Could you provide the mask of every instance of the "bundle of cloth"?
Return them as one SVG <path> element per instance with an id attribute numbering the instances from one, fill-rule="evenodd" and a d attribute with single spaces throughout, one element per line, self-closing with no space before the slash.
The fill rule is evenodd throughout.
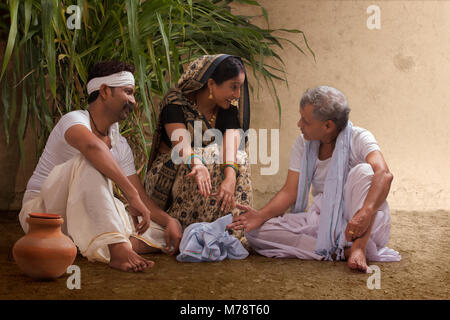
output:
<path id="1" fill-rule="evenodd" d="M 180 245 L 180 252 L 176 259 L 180 262 L 196 262 L 221 261 L 227 258 L 232 259 L 245 259 L 249 254 L 240 241 L 228 233 L 226 226 L 232 222 L 232 215 L 228 214 L 210 223 L 204 222 L 190 224 L 185 230 Z"/>

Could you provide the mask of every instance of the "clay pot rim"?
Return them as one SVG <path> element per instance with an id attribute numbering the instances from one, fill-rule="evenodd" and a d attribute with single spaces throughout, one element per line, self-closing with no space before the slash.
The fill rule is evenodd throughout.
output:
<path id="1" fill-rule="evenodd" d="M 46 219 L 57 219 L 62 218 L 61 215 L 57 214 L 47 213 L 40 213 L 32 212 L 34 213 L 29 213 L 29 217 L 35 218 Z"/>
<path id="2" fill-rule="evenodd" d="M 52 225 L 56 226 L 61 225 L 64 221 L 64 219 L 62 218 L 41 218 L 29 217 L 25 220 L 30 224 L 39 225 Z"/>

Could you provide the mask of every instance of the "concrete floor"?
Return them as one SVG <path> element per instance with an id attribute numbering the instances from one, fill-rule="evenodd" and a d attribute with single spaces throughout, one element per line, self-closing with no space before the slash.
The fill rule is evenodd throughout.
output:
<path id="1" fill-rule="evenodd" d="M 51 282 L 41 282 L 30 279 L 19 270 L 12 257 L 11 250 L 13 245 L 23 234 L 17 219 L 17 212 L 0 212 L 0 299 L 166 299 L 170 300 L 225 299 L 378 299 L 450 299 L 450 213 L 445 211 L 427 212 L 392 212 L 392 226 L 389 246 L 400 252 L 403 261 L 394 263 L 374 263 L 381 269 L 381 288 L 370 290 L 367 286 L 367 280 L 372 275 L 351 272 L 345 262 L 302 261 L 294 259 L 273 259 L 251 254 L 247 259 L 238 261 L 227 260 L 217 263 L 178 263 L 174 257 L 161 254 L 150 254 L 145 256 L 155 262 L 155 266 L 146 272 L 135 274 L 116 271 L 101 263 L 91 263 L 79 255 L 74 262 L 81 269 L 81 289 L 69 290 L 66 284 L 69 274 Z"/>

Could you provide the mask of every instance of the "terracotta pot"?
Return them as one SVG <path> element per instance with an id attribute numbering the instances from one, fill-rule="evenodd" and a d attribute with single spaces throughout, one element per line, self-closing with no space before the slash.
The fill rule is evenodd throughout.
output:
<path id="1" fill-rule="evenodd" d="M 29 229 L 28 233 L 17 241 L 13 248 L 13 256 L 20 269 L 29 276 L 35 279 L 49 280 L 58 278 L 65 273 L 68 267 L 74 262 L 77 252 L 76 247 L 72 240 L 61 232 L 61 226 L 64 220 L 59 215 L 43 213 L 31 213 L 27 219 L 29 225 Z"/>

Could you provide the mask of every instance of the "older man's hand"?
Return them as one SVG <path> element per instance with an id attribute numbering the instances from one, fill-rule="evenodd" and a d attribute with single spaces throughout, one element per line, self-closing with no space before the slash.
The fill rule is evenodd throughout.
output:
<path id="1" fill-rule="evenodd" d="M 352 219 L 348 223 L 345 232 L 345 236 L 348 241 L 353 241 L 362 236 L 367 230 L 370 224 L 372 216 L 372 213 L 364 209 L 359 209 L 355 214 Z"/>
<path id="2" fill-rule="evenodd" d="M 237 208 L 244 211 L 241 215 L 234 217 L 231 224 L 227 225 L 226 229 L 231 229 L 238 230 L 242 229 L 246 232 L 259 228 L 265 221 L 261 214 L 256 210 L 249 206 L 237 204 L 236 205 Z"/>

